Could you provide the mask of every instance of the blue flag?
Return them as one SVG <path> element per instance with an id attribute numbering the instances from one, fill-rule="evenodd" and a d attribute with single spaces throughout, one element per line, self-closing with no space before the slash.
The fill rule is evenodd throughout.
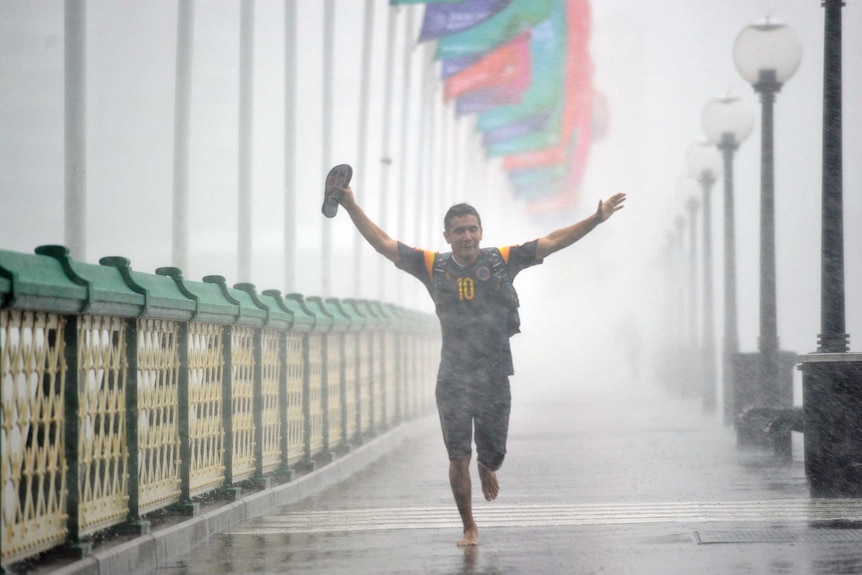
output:
<path id="1" fill-rule="evenodd" d="M 496 15 L 510 4 L 513 0 L 464 0 L 456 3 L 449 3 L 431 4 L 426 7 L 419 42 L 435 39 L 466 30 L 483 22 Z"/>
<path id="2" fill-rule="evenodd" d="M 497 14 L 481 23 L 456 34 L 451 34 L 440 38 L 437 44 L 436 59 L 441 60 L 461 56 L 488 52 L 514 38 L 538 23 L 548 18 L 552 10 L 553 0 L 514 0 Z"/>
<path id="3" fill-rule="evenodd" d="M 483 145 L 487 147 L 500 142 L 525 136 L 525 135 L 543 130 L 547 127 L 548 122 L 552 115 L 550 112 L 541 112 L 509 124 L 496 127 L 483 132 Z"/>

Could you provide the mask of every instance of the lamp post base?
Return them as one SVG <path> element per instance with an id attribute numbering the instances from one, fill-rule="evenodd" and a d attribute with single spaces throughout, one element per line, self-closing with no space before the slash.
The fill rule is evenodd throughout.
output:
<path id="1" fill-rule="evenodd" d="M 803 388 L 805 469 L 812 497 L 833 498 L 862 498 L 862 353 L 814 353 L 799 357 L 800 369 L 803 373 Z"/>

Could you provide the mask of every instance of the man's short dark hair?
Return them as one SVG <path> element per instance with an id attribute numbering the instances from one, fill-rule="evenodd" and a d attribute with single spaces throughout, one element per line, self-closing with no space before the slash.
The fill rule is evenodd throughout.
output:
<path id="1" fill-rule="evenodd" d="M 466 203 L 459 203 L 450 207 L 444 217 L 444 230 L 448 232 L 451 221 L 456 217 L 468 215 L 472 215 L 477 218 L 480 228 L 482 227 L 481 218 L 477 210 L 473 206 Z"/>

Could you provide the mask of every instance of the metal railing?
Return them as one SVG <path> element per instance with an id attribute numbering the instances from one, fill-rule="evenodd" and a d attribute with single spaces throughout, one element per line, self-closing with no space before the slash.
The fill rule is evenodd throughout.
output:
<path id="1" fill-rule="evenodd" d="M 250 283 L 228 287 L 220 276 L 206 276 L 201 283 L 185 280 L 177 268 L 160 268 L 154 275 L 135 272 L 124 258 L 103 258 L 98 265 L 75 262 L 63 246 L 42 246 L 34 255 L 0 251 L 0 381 L 2 392 L 2 567 L 59 547 L 84 555 L 94 535 L 108 529 L 143 534 L 149 529 L 146 514 L 167 509 L 194 514 L 198 499 L 244 482 L 264 486 L 271 475 L 289 479 L 295 471 L 311 469 L 372 436 L 432 408 L 435 355 L 439 349 L 439 331 L 434 317 L 375 301 L 326 299 L 268 291 L 258 294 Z"/>

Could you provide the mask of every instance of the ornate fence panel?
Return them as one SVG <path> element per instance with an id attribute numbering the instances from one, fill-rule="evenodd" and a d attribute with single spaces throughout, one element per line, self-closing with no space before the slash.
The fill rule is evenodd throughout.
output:
<path id="1" fill-rule="evenodd" d="M 255 471 L 254 416 L 253 406 L 254 394 L 254 370 L 255 366 L 253 342 L 254 328 L 233 325 L 231 332 L 231 376 L 232 410 L 231 414 L 232 428 L 232 456 L 231 481 L 236 482 L 252 477 Z"/>
<path id="2" fill-rule="evenodd" d="M 66 469 L 64 431 L 64 397 L 65 364 L 63 360 L 63 318 L 57 314 L 14 310 L 0 310 L 0 382 L 2 393 L 0 468 L 2 476 L 2 513 L 0 517 L 0 541 L 4 565 L 61 544 L 67 535 L 66 514 Z"/>
<path id="3" fill-rule="evenodd" d="M 343 414 L 342 387 L 344 333 L 331 333 L 326 335 L 327 355 L 327 375 L 326 379 L 327 391 L 328 448 L 332 449 L 341 444 L 344 440 L 342 412 Z"/>
<path id="4" fill-rule="evenodd" d="M 397 339 L 401 334 L 393 330 L 386 330 L 382 332 L 382 340 L 384 364 L 383 369 L 385 376 L 383 380 L 384 384 L 384 396 L 386 399 L 384 410 L 385 422 L 390 425 L 395 422 L 398 409 L 399 394 L 397 388 L 401 383 L 398 378 L 398 359 L 396 355 L 397 345 Z"/>
<path id="5" fill-rule="evenodd" d="M 137 462 L 139 475 L 140 514 L 179 501 L 180 493 L 179 461 L 178 392 L 179 358 L 178 342 L 179 322 L 151 319 L 138 319 L 138 376 L 137 387 L 139 416 L 138 421 L 139 462 Z"/>
<path id="6" fill-rule="evenodd" d="M 86 315 L 80 317 L 78 359 L 78 403 L 79 513 L 79 535 L 85 536 L 125 520 L 128 512 L 128 446 L 126 434 L 126 357 L 125 322 L 119 317 Z"/>
<path id="7" fill-rule="evenodd" d="M 420 368 L 418 358 L 419 340 L 417 330 L 417 326 L 412 325 L 405 335 L 405 339 L 402 346 L 402 369 L 404 384 L 404 412 L 406 417 L 413 417 L 417 415 L 419 411 L 418 402 L 418 395 L 420 391 L 418 387 L 419 381 L 417 374 Z"/>
<path id="8" fill-rule="evenodd" d="M 263 329 L 261 334 L 262 356 L 261 376 L 263 420 L 262 439 L 262 472 L 268 472 L 277 468 L 281 461 L 281 454 L 279 404 L 279 387 L 281 366 L 280 349 L 280 339 L 286 336 L 281 332 L 270 329 Z"/>
<path id="9" fill-rule="evenodd" d="M 287 403 L 288 439 L 287 447 L 287 461 L 289 465 L 294 465 L 302 460 L 305 454 L 304 447 L 304 434 L 305 422 L 303 404 L 303 386 L 305 365 L 303 358 L 303 346 L 306 335 L 298 333 L 287 333 L 287 340 Z"/>
<path id="10" fill-rule="evenodd" d="M 324 417 L 323 394 L 323 341 L 324 335 L 319 333 L 311 333 L 308 337 L 308 382 L 307 397 L 308 401 L 307 416 L 310 420 L 306 423 L 309 435 L 307 447 L 309 458 L 324 452 Z"/>
<path id="11" fill-rule="evenodd" d="M 372 349 L 373 333 L 368 331 L 364 331 L 358 334 L 359 358 L 359 369 L 358 373 L 359 387 L 359 406 L 360 414 L 359 418 L 360 426 L 359 433 L 366 434 L 371 431 L 373 410 L 372 393 Z"/>
<path id="12" fill-rule="evenodd" d="M 385 415 L 386 411 L 386 404 L 392 399 L 385 396 L 386 382 L 386 365 L 384 353 L 384 333 L 376 328 L 371 334 L 371 347 L 370 354 L 373 359 L 372 363 L 371 380 L 373 399 L 373 413 L 372 418 L 375 426 L 380 426 L 386 423 Z"/>
<path id="13" fill-rule="evenodd" d="M 358 334 L 351 332 L 344 335 L 343 339 L 344 369 L 344 404 L 346 424 L 345 428 L 346 440 L 350 441 L 354 439 L 358 432 L 358 396 L 359 390 L 357 386 L 358 380 Z"/>
<path id="14" fill-rule="evenodd" d="M 223 368 L 223 329 L 220 325 L 197 322 L 190 322 L 189 327 L 188 361 L 189 377 L 189 412 L 191 467 L 190 494 L 195 496 L 222 486 L 224 482 L 225 467 L 223 458 L 224 452 L 224 434 L 222 413 L 224 403 L 222 390 Z"/>

